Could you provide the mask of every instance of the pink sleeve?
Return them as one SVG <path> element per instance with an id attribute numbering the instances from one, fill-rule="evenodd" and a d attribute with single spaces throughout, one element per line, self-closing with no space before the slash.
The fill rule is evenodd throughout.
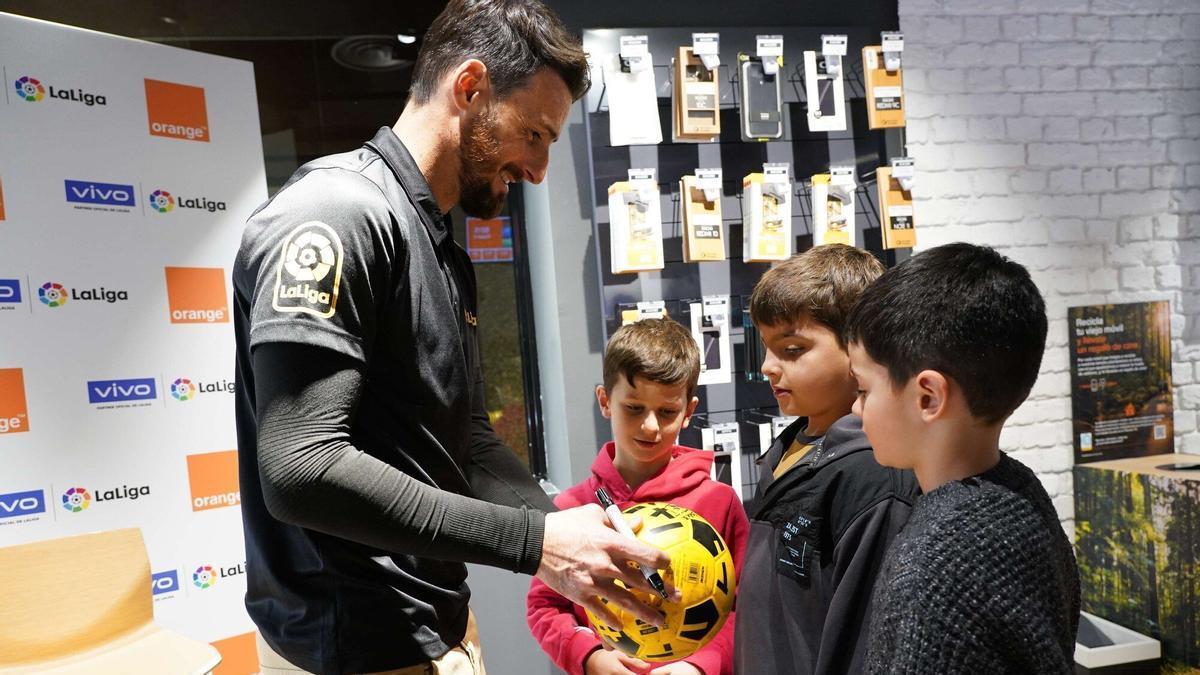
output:
<path id="1" fill-rule="evenodd" d="M 731 610 L 718 634 L 706 645 L 691 656 L 682 660 L 697 667 L 706 675 L 732 675 L 733 669 L 735 612 Z M 743 506 L 737 498 L 736 493 L 730 490 L 730 502 L 724 527 L 721 533 L 730 549 L 734 562 L 735 571 L 739 576 L 749 530 L 749 523 Z"/>
<path id="2" fill-rule="evenodd" d="M 534 638 L 557 666 L 571 675 L 583 675 L 583 663 L 587 656 L 596 649 L 604 647 L 591 628 L 580 622 L 576 615 L 576 605 L 534 577 L 527 597 L 527 622 Z M 554 502 L 561 510 L 579 506 L 577 486 L 557 496 Z"/>
<path id="3" fill-rule="evenodd" d="M 591 628 L 581 625 L 575 614 L 575 605 L 535 577 L 532 581 L 527 598 L 527 621 L 533 637 L 556 665 L 571 675 L 582 675 L 584 659 L 594 650 L 603 646 Z"/>
<path id="4" fill-rule="evenodd" d="M 731 496 L 731 503 L 724 536 L 733 556 L 735 569 L 740 573 L 750 528 L 749 521 L 744 508 L 734 492 Z"/>

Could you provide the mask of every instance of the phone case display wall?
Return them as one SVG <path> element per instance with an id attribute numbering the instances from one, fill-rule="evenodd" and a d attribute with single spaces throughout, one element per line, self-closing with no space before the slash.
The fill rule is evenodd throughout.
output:
<path id="1" fill-rule="evenodd" d="M 625 323 L 647 317 L 670 317 L 692 330 L 702 354 L 700 402 L 691 427 L 681 435 L 681 444 L 720 450 L 714 472 L 749 498 L 757 481 L 756 459 L 787 424 L 760 372 L 763 351 L 748 315 L 748 295 L 769 265 L 820 243 L 839 241 L 871 250 L 889 266 L 906 257 L 912 241 L 894 233 L 912 229 L 911 162 L 898 169 L 907 186 L 901 191 L 891 159 L 904 156 L 902 127 L 873 129 L 868 110 L 862 50 L 881 44 L 881 34 L 859 27 L 773 27 L 769 28 L 584 30 L 584 46 L 593 59 L 593 86 L 584 100 L 596 251 L 605 337 Z M 881 198 L 887 198 L 893 230 L 885 245 L 880 216 Z M 882 166 L 888 183 L 880 188 L 875 175 Z"/>

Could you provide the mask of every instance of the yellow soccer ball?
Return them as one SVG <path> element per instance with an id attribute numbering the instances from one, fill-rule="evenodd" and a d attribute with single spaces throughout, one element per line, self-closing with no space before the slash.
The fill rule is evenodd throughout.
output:
<path id="1" fill-rule="evenodd" d="M 666 552 L 671 558 L 670 570 L 659 570 L 665 582 L 680 591 L 680 602 L 665 601 L 660 596 L 636 590 L 631 591 L 663 616 L 664 624 L 661 628 L 646 624 L 614 605 L 608 605 L 621 619 L 621 625 L 612 627 L 606 625 L 588 611 L 588 616 L 601 640 L 608 646 L 649 662 L 673 661 L 687 657 L 706 644 L 720 631 L 732 607 L 736 589 L 735 571 L 731 552 L 716 528 L 690 509 L 662 502 L 631 505 L 623 513 L 642 517 L 643 524 L 638 534 L 639 539 Z"/>

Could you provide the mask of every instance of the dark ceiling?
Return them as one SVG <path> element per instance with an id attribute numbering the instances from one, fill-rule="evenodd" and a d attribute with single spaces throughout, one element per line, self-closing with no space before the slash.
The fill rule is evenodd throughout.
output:
<path id="1" fill-rule="evenodd" d="M 161 0 L 0 0 L 0 10 L 132 37 L 148 39 L 310 37 L 392 33 L 407 28 L 426 28 L 447 2 L 441 0 Z M 738 26 L 775 25 L 836 26 L 878 24 L 880 30 L 895 29 L 897 0 L 603 0 L 547 0 L 568 25 L 578 30 L 589 27 Z"/>
<path id="2" fill-rule="evenodd" d="M 359 146 L 380 126 L 390 124 L 400 113 L 409 85 L 409 69 L 370 73 L 348 69 L 333 60 L 330 50 L 342 38 L 363 35 L 393 36 L 401 33 L 417 35 L 418 43 L 408 46 L 392 43 L 400 58 L 415 59 L 420 36 L 445 5 L 445 0 L 365 0 L 341 2 L 319 0 L 0 0 L 0 11 L 247 60 L 254 63 L 263 134 L 290 130 L 294 138 L 296 163 Z M 548 0 L 570 28 L 690 26 L 713 28 L 742 25 L 871 26 L 877 31 L 897 28 L 897 0 L 809 0 L 788 2 L 776 0 Z"/>
<path id="3" fill-rule="evenodd" d="M 285 37 L 344 36 L 365 33 L 387 33 L 403 27 L 428 26 L 446 2 L 378 1 L 337 2 L 329 0 L 29 0 L 0 0 L 0 10 L 121 35 L 153 40 L 189 38 L 232 38 L 257 39 Z"/>

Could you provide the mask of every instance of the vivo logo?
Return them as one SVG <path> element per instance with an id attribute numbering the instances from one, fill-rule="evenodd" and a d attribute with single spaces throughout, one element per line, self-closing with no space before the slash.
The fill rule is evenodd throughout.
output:
<path id="1" fill-rule="evenodd" d="M 44 513 L 46 509 L 43 490 L 33 490 L 29 491 L 0 494 L 0 519 Z"/>
<path id="2" fill-rule="evenodd" d="M 65 183 L 67 202 L 133 207 L 135 204 L 133 185 L 110 184 L 87 181 L 77 181 L 67 179 Z"/>
<path id="3" fill-rule="evenodd" d="M 0 279 L 0 303 L 6 304 L 10 304 L 20 303 L 22 300 L 20 282 L 16 279 Z"/>
<path id="4" fill-rule="evenodd" d="M 152 378 L 140 378 L 136 379 L 93 381 L 87 382 L 89 402 L 93 404 L 156 399 L 156 380 Z"/>
<path id="5" fill-rule="evenodd" d="M 180 591 L 179 579 L 177 570 L 170 570 L 168 571 L 153 573 L 152 578 L 152 595 L 158 595 Z"/>

